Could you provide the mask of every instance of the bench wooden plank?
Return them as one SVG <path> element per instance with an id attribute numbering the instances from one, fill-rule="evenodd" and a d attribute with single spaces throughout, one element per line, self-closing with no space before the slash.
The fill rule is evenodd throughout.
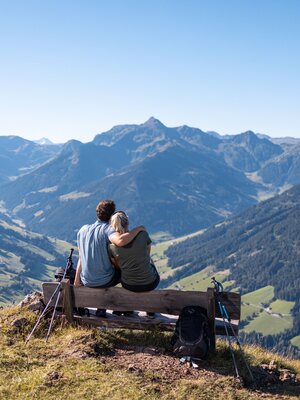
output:
<path id="1" fill-rule="evenodd" d="M 150 328 L 155 328 L 166 331 L 174 331 L 178 317 L 174 316 L 157 315 L 153 320 L 143 316 L 136 315 L 132 317 L 117 316 L 113 315 L 109 312 L 107 312 L 107 318 L 92 316 L 82 316 L 74 315 L 74 320 L 80 324 L 88 325 L 92 326 L 119 329 L 123 329 L 146 330 Z M 217 320 L 214 330 L 216 335 L 226 335 L 223 321 Z M 236 335 L 238 334 L 238 321 L 232 321 L 232 326 Z M 229 324 L 226 323 L 229 336 L 234 336 Z M 212 348 L 214 347 L 215 337 L 211 343 Z"/>
<path id="2" fill-rule="evenodd" d="M 132 317 L 115 316 L 108 313 L 106 318 L 97 317 L 93 316 L 88 317 L 86 316 L 79 316 L 75 315 L 74 320 L 81 324 L 99 327 L 102 327 L 118 329 L 123 329 L 146 330 L 152 328 L 157 328 L 161 330 L 168 331 L 173 331 L 175 327 L 177 319 L 176 317 L 170 318 L 161 315 L 155 319 L 151 319 L 144 316 L 142 317 L 136 315 Z"/>
<path id="3" fill-rule="evenodd" d="M 227 310 L 228 314 L 232 320 L 240 320 L 241 314 L 241 296 L 239 293 L 229 292 L 224 292 L 217 294 L 215 298 L 216 308 L 216 317 L 222 317 L 220 311 L 218 303 L 219 300 L 223 303 Z"/>
<path id="4" fill-rule="evenodd" d="M 152 291 L 148 292 L 136 293 L 127 290 L 123 288 L 115 287 L 102 289 L 96 288 L 80 287 L 76 288 L 70 287 L 74 301 L 74 306 L 78 307 L 101 308 L 126 311 L 136 310 L 152 312 L 157 312 L 175 315 L 178 315 L 184 306 L 191 305 L 198 305 L 207 309 L 207 293 L 198 291 L 159 290 Z M 48 302 L 58 283 L 54 282 L 43 283 L 43 290 L 45 302 Z M 62 301 L 57 305 L 62 306 Z"/>

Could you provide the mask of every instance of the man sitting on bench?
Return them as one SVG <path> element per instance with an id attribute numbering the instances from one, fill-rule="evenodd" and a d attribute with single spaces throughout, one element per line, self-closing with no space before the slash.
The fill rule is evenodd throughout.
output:
<path id="1" fill-rule="evenodd" d="M 144 230 L 143 226 L 137 227 L 130 231 L 123 234 L 118 233 L 109 225 L 109 221 L 112 215 L 115 211 L 115 203 L 111 200 L 103 200 L 97 205 L 96 210 L 97 220 L 94 224 L 88 225 L 84 225 L 78 232 L 77 239 L 79 255 L 74 284 L 74 286 L 79 286 L 83 284 L 84 286 L 105 288 L 114 286 L 120 282 L 120 270 L 114 267 L 111 263 L 108 253 L 109 238 L 116 246 L 124 246 L 133 240 L 138 233 Z M 106 310 L 98 309 L 95 315 L 104 317 L 106 314 Z"/>

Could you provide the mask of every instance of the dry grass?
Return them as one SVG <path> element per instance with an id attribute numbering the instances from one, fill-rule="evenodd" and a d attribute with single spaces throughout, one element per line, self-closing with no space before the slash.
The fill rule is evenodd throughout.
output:
<path id="1" fill-rule="evenodd" d="M 297 399 L 299 394 L 299 386 L 292 382 L 269 381 L 258 387 L 243 385 L 235 379 L 231 357 L 225 342 L 219 340 L 216 353 L 200 364 L 199 370 L 189 368 L 169 353 L 170 334 L 162 333 L 157 331 L 147 332 L 112 330 L 103 331 L 81 327 L 67 326 L 60 322 L 56 323 L 55 329 L 47 343 L 43 339 L 48 324 L 44 320 L 35 335 L 26 346 L 24 341 L 36 319 L 36 315 L 28 310 L 15 307 L 0 310 L 0 398 L 8 400 L 56 399 L 125 399 L 139 400 L 158 399 L 162 400 L 181 399 L 193 400 L 208 399 Z M 300 362 L 286 359 L 267 352 L 257 347 L 245 347 L 246 356 L 254 374 L 258 371 L 262 364 L 269 364 L 272 359 L 279 367 L 287 369 L 292 373 L 300 375 Z M 14 320 L 26 317 L 26 323 L 20 327 L 11 326 Z M 241 354 L 236 350 L 237 363 L 242 366 Z M 247 372 L 243 366 L 241 372 L 246 378 Z"/>

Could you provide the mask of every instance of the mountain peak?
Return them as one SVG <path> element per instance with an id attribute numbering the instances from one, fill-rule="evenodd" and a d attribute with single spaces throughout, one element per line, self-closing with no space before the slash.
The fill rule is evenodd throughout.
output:
<path id="1" fill-rule="evenodd" d="M 43 137 L 41 139 L 37 140 L 35 140 L 35 143 L 42 145 L 51 145 L 55 144 L 48 139 L 49 138 Z"/>
<path id="2" fill-rule="evenodd" d="M 146 122 L 142 124 L 142 126 L 146 126 L 150 128 L 165 128 L 165 125 L 164 125 L 157 119 L 155 117 L 151 116 Z"/>

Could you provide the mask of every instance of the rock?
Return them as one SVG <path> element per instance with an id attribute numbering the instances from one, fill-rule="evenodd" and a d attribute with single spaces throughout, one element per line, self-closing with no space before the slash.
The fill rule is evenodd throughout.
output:
<path id="1" fill-rule="evenodd" d="M 144 353 L 146 353 L 152 355 L 157 354 L 159 353 L 159 349 L 152 347 L 145 347 L 144 349 Z"/>
<path id="2" fill-rule="evenodd" d="M 52 371 L 54 372 L 50 372 L 45 376 L 46 380 L 51 381 L 58 380 L 62 378 L 62 373 L 61 373 L 57 371 Z"/>
<path id="3" fill-rule="evenodd" d="M 44 308 L 44 303 L 42 302 L 43 298 L 43 296 L 41 292 L 35 291 L 26 296 L 18 305 L 19 307 L 23 307 L 27 306 L 30 310 L 35 311 L 42 311 L 40 310 Z"/>
<path id="4" fill-rule="evenodd" d="M 271 360 L 268 367 L 270 370 L 276 370 L 277 369 L 277 365 L 275 361 L 276 360 Z"/>
<path id="5" fill-rule="evenodd" d="M 279 379 L 284 382 L 290 382 L 295 383 L 296 381 L 296 374 L 291 372 L 292 371 L 286 370 L 280 370 L 280 375 Z"/>
<path id="6" fill-rule="evenodd" d="M 135 364 L 130 364 L 128 367 L 127 371 L 135 374 L 138 375 L 142 374 L 142 370 L 134 365 Z"/>
<path id="7" fill-rule="evenodd" d="M 68 356 L 80 359 L 86 359 L 90 357 L 90 356 L 87 352 L 80 350 L 73 350 L 75 351 L 70 351 L 66 353 Z"/>
<path id="8" fill-rule="evenodd" d="M 24 318 L 19 318 L 14 320 L 11 324 L 11 326 L 19 328 L 21 328 L 29 324 L 29 323 L 28 319 L 23 317 Z"/>

